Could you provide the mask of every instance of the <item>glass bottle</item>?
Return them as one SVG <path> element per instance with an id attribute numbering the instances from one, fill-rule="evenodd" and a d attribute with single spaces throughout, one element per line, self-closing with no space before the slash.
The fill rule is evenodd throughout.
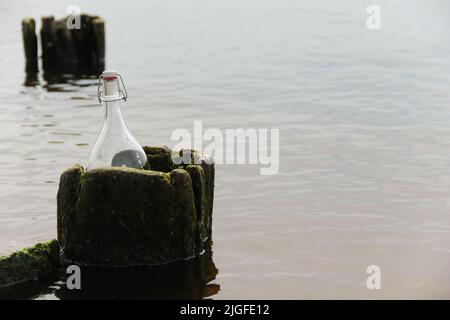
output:
<path id="1" fill-rule="evenodd" d="M 98 94 L 99 102 L 103 101 L 105 105 L 105 118 L 101 132 L 91 152 L 87 168 L 87 170 L 106 167 L 128 167 L 142 169 L 147 167 L 147 157 L 142 147 L 128 130 L 121 113 L 121 100 L 126 100 L 127 94 L 120 74 L 114 71 L 104 71 L 100 77 L 99 82 Z M 123 91 L 119 86 L 119 77 L 122 83 Z"/>

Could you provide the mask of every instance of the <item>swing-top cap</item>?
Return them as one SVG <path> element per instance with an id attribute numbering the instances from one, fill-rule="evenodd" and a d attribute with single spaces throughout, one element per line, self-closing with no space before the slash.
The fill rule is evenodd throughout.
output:
<path id="1" fill-rule="evenodd" d="M 128 96 L 122 77 L 119 72 L 113 71 L 103 71 L 98 81 L 97 96 L 100 103 L 103 101 L 109 102 L 123 99 L 126 101 Z M 119 79 L 122 86 L 120 88 Z M 108 97 L 112 95 L 114 97 Z"/>
<path id="2" fill-rule="evenodd" d="M 103 71 L 102 76 L 102 77 L 105 81 L 116 80 L 118 77 L 118 73 L 115 71 Z"/>

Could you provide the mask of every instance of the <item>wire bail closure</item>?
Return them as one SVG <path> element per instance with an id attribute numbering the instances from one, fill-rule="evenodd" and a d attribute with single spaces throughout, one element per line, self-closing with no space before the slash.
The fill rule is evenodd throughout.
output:
<path id="1" fill-rule="evenodd" d="M 110 99 L 106 98 L 102 95 L 103 91 L 101 89 L 101 85 L 102 85 L 101 81 L 103 80 L 103 75 L 99 76 L 97 92 L 97 96 L 99 103 L 105 102 L 109 102 L 121 100 L 127 101 L 128 95 L 124 84 L 123 79 L 120 73 L 116 73 L 119 78 L 122 85 L 123 90 L 119 88 L 119 97 Z"/>

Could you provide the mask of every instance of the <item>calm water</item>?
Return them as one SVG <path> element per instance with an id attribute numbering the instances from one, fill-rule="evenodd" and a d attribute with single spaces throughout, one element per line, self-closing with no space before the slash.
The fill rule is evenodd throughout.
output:
<path id="1" fill-rule="evenodd" d="M 130 96 L 122 111 L 131 130 L 143 145 L 173 145 L 169 137 L 175 128 L 193 129 L 193 120 L 203 120 L 204 127 L 231 128 L 280 128 L 280 173 L 273 176 L 260 176 L 258 166 L 218 166 L 215 198 L 213 261 L 219 272 L 208 285 L 216 289 L 206 295 L 221 298 L 450 298 L 450 3 L 445 0 L 380 0 L 376 2 L 382 8 L 382 29 L 370 32 L 365 26 L 366 8 L 371 2 L 353 0 L 339 1 L 251 0 L 211 1 L 78 1 L 83 12 L 101 15 L 107 22 L 107 66 L 122 72 Z M 20 27 L 20 20 L 25 16 L 64 15 L 70 1 L 2 1 L 0 5 L 0 176 L 0 253 L 6 253 L 30 244 L 55 237 L 57 184 L 61 171 L 77 162 L 85 165 L 102 123 L 102 109 L 95 99 L 96 87 L 89 81 L 80 81 L 47 90 L 43 85 L 30 89 L 21 85 L 25 79 Z M 382 272 L 382 289 L 375 292 L 366 289 L 366 267 L 372 264 L 380 265 Z M 44 292 L 40 298 L 64 298 L 64 293 Z"/>

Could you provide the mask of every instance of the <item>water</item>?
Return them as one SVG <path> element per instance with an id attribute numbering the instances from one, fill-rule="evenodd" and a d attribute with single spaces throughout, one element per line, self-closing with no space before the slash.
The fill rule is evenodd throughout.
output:
<path id="1" fill-rule="evenodd" d="M 148 145 L 174 145 L 169 136 L 175 128 L 193 129 L 193 120 L 202 120 L 204 127 L 229 128 L 280 128 L 280 172 L 273 176 L 260 176 L 258 166 L 217 166 L 213 258 L 218 274 L 209 284 L 221 286 L 214 298 L 450 298 L 448 270 L 450 263 L 450 62 L 450 4 L 444 0 L 381 0 L 376 3 L 382 8 L 382 29 L 370 32 L 365 25 L 367 3 L 355 0 L 339 1 L 250 0 L 242 1 L 129 1 L 77 1 L 83 12 L 100 15 L 106 20 L 107 42 L 107 67 L 123 72 L 130 99 L 123 105 L 123 114 L 132 132 L 141 143 Z M 0 253 L 6 253 L 30 244 L 56 237 L 56 194 L 60 172 L 77 162 L 85 165 L 102 123 L 102 110 L 96 99 L 96 89 L 88 79 L 51 88 L 26 88 L 21 85 L 25 79 L 20 27 L 20 20 L 25 16 L 64 15 L 69 3 L 54 0 L 41 3 L 30 1 L 1 1 L 0 6 L 1 35 L 0 45 Z M 369 292 L 366 287 L 366 267 L 373 264 L 380 265 L 382 272 L 382 290 Z M 54 294 L 43 293 L 42 298 L 59 298 Z"/>

